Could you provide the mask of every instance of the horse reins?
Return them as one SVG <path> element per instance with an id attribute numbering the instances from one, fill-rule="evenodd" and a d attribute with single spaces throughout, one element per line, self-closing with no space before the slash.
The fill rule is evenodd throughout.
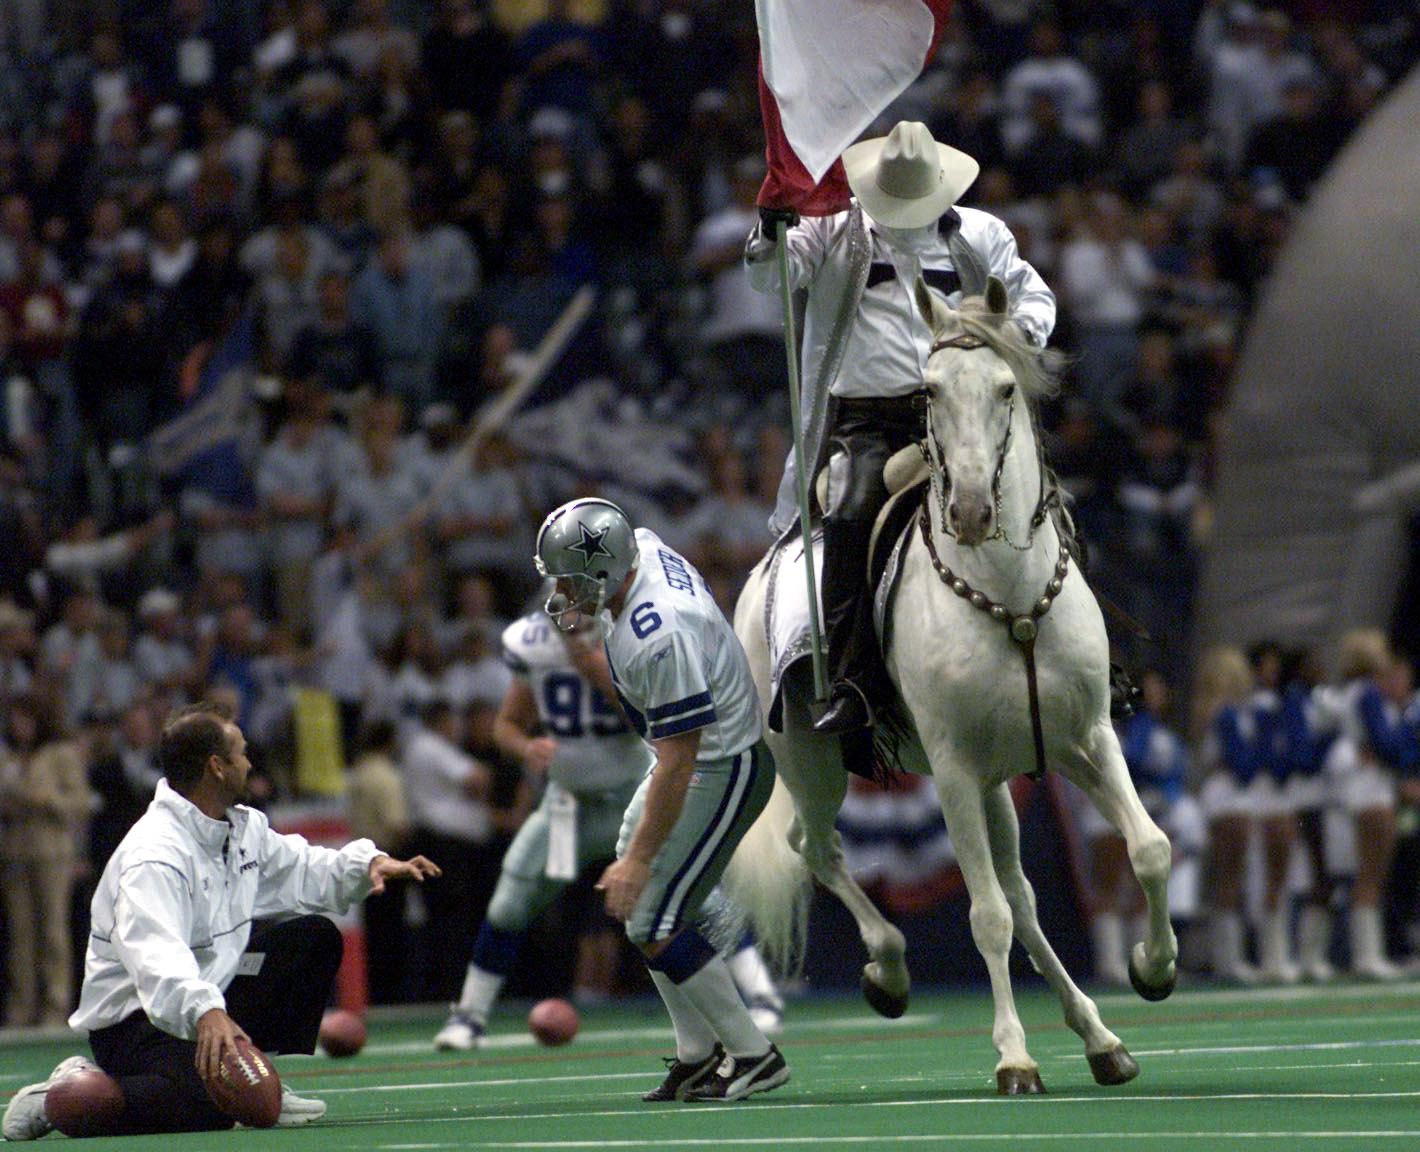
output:
<path id="1" fill-rule="evenodd" d="M 1069 550 L 1062 542 L 1054 573 L 1047 583 L 1045 591 L 1026 614 L 1013 615 L 1007 607 L 994 601 L 959 577 L 940 559 L 931 532 L 928 499 L 924 491 L 919 520 L 922 537 L 933 567 L 941 580 L 952 592 L 1003 625 L 1011 639 L 1021 651 L 1025 666 L 1036 768 L 1031 777 L 1041 779 L 1046 771 L 1045 753 L 1034 648 L 1039 630 L 1039 620 L 1049 611 L 1060 592 L 1069 570 Z"/>
<path id="2" fill-rule="evenodd" d="M 999 540 L 1018 552 L 1028 552 L 1033 545 L 1035 533 L 1044 523 L 1052 508 L 1060 505 L 1059 492 L 1047 482 L 1043 445 L 1037 443 L 1037 458 L 1039 477 L 1039 492 L 1036 506 L 1029 521 L 1025 543 L 1018 544 L 1009 538 L 1004 525 L 1000 482 L 1012 437 L 1015 397 L 1013 391 L 1007 416 L 1006 429 L 999 449 L 991 487 L 996 526 L 983 542 Z M 943 530 L 948 536 L 955 536 L 950 527 L 947 506 L 950 472 L 943 447 L 932 426 L 929 390 L 923 389 L 917 393 L 922 403 L 925 437 L 919 444 L 924 460 L 932 471 L 940 471 L 946 482 L 937 486 Z M 983 338 L 967 333 L 961 333 L 954 337 L 933 343 L 929 350 L 929 359 L 939 351 L 951 349 L 972 350 L 990 346 Z M 932 446 L 936 449 L 937 460 L 932 459 Z"/>

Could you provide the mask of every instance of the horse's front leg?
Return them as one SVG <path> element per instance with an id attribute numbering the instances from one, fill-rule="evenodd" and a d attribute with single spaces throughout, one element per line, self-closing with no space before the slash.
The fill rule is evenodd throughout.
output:
<path id="1" fill-rule="evenodd" d="M 1026 949 L 1037 971 L 1044 977 L 1058 997 L 1068 1026 L 1084 1041 L 1087 1060 L 1096 1081 L 1103 1085 L 1124 1084 L 1138 1075 L 1138 1066 L 1118 1037 L 1102 1024 L 1096 1004 L 1075 984 L 1045 936 L 1038 920 L 1035 895 L 1021 864 L 1018 820 L 1008 786 L 1003 784 L 987 792 L 984 801 L 992 859 L 1012 914 L 1015 936 Z"/>
<path id="2" fill-rule="evenodd" d="M 1128 966 L 1132 985 L 1142 997 L 1153 1002 L 1168 997 L 1176 983 L 1177 940 L 1170 920 L 1167 889 L 1173 851 L 1167 837 L 1144 809 L 1132 781 L 1116 735 L 1108 720 L 1103 720 L 1092 730 L 1087 759 L 1062 765 L 1066 775 L 1083 790 L 1102 815 L 1124 837 L 1133 871 L 1145 894 L 1148 911 L 1148 940 L 1134 944 Z"/>
<path id="3" fill-rule="evenodd" d="M 780 770 L 795 797 L 796 819 L 790 831 L 790 843 L 819 882 L 839 899 L 854 918 L 870 959 L 863 969 L 861 987 L 866 1000 L 877 1013 L 888 1018 L 899 1018 L 909 1005 L 910 977 L 905 960 L 906 941 L 900 930 L 883 916 L 852 876 L 845 865 L 835 821 L 847 790 L 847 780 L 838 739 L 813 733 L 807 709 L 799 704 L 786 705 L 787 756 L 780 759 Z M 794 694 L 797 700 L 807 699 L 808 692 Z"/>
<path id="4" fill-rule="evenodd" d="M 998 1093 L 1005 1095 L 1044 1093 L 1037 1065 L 1027 1051 L 1023 1028 L 1015 1007 L 1009 969 L 1009 954 L 1013 933 L 1013 914 L 994 865 L 983 797 L 976 776 L 955 764 L 943 764 L 933 756 L 934 775 L 948 830 L 970 897 L 970 923 L 974 940 L 988 968 L 994 1003 L 993 1043 L 999 1055 L 996 1073 Z"/>

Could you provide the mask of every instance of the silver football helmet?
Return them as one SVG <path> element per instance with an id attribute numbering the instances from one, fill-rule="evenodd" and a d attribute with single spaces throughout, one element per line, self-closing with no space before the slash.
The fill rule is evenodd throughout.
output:
<path id="1" fill-rule="evenodd" d="M 556 582 L 544 608 L 562 630 L 574 628 L 577 621 L 565 619 L 570 616 L 597 618 L 609 597 L 639 562 L 634 530 L 624 512 L 612 502 L 596 498 L 581 498 L 562 505 L 546 517 L 537 535 L 534 563 L 539 574 Z"/>

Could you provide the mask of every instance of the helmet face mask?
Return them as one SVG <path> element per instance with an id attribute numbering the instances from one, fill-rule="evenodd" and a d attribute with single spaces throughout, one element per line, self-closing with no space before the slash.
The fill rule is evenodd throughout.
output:
<path id="1" fill-rule="evenodd" d="M 556 582 L 543 607 L 562 631 L 573 631 L 581 620 L 596 620 L 606 603 L 637 564 L 637 551 L 633 527 L 621 509 L 606 500 L 584 498 L 562 505 L 547 516 L 538 533 L 534 562 L 539 574 Z"/>

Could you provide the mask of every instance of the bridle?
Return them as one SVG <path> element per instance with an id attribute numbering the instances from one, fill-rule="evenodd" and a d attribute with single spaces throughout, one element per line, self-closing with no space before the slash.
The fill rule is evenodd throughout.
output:
<path id="1" fill-rule="evenodd" d="M 1038 499 L 1030 520 L 1025 541 L 1021 544 L 1011 539 L 1004 525 L 1000 484 L 1004 466 L 1012 441 L 1016 392 L 1013 387 L 1008 404 L 1005 432 L 999 447 L 991 484 L 995 526 L 982 542 L 1001 541 L 1017 552 L 1030 551 L 1037 531 L 1060 500 L 1058 489 L 1048 483 L 1042 444 L 1037 436 Z M 919 393 L 924 414 L 925 436 L 919 446 L 930 471 L 937 498 L 940 524 L 945 535 L 955 538 L 948 515 L 948 496 L 951 478 L 945 451 L 933 425 L 930 393 L 925 387 Z M 950 338 L 934 342 L 929 349 L 928 359 L 940 351 L 951 349 L 967 351 L 990 347 L 986 340 L 970 333 L 962 332 Z"/>
<path id="2" fill-rule="evenodd" d="M 1031 775 L 1038 780 L 1045 774 L 1046 764 L 1034 647 L 1039 631 L 1039 623 L 1061 592 L 1069 570 L 1069 544 L 1062 536 L 1058 559 L 1044 591 L 1027 613 L 1015 615 L 1004 605 L 995 602 L 952 571 L 940 558 L 931 530 L 930 491 L 924 491 L 918 519 L 924 545 L 938 578 L 956 595 L 1001 624 L 1021 652 L 1025 666 L 1036 768 Z M 1030 550 L 1037 530 L 1060 501 L 1058 489 L 1048 482 L 1043 448 L 1037 436 L 1037 458 L 1040 490 L 1024 545 L 1013 542 L 1005 532 L 1001 514 L 1000 480 L 1011 441 L 1016 391 L 1012 389 L 1005 430 L 991 483 L 997 526 L 985 540 L 1001 540 L 1018 553 Z M 926 437 L 920 446 L 932 477 L 929 486 L 937 489 L 940 522 L 945 535 L 955 538 L 948 523 L 947 504 L 950 477 L 944 449 L 932 425 L 930 395 L 925 388 L 920 394 L 923 399 Z M 928 358 L 944 349 L 972 350 L 988 346 L 986 340 L 965 332 L 932 344 Z"/>

